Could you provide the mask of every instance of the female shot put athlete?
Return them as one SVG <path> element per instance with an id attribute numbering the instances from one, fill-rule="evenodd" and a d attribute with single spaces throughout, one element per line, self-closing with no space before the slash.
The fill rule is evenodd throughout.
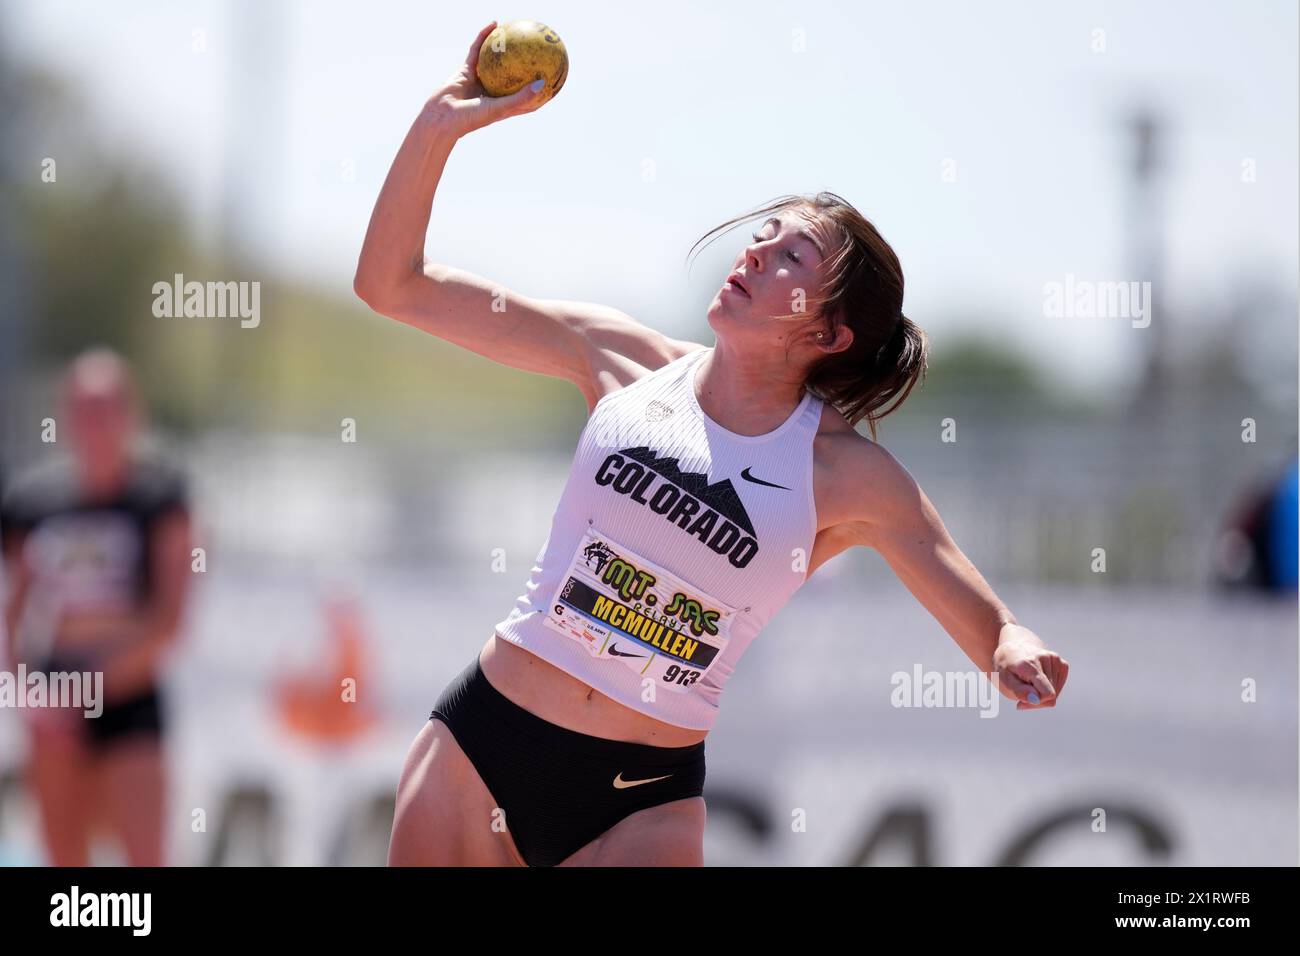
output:
<path id="1" fill-rule="evenodd" d="M 870 223 L 836 194 L 786 197 L 716 229 L 750 218 L 762 221 L 707 311 L 715 347 L 668 338 L 610 306 L 531 299 L 454 267 L 424 262 L 423 247 L 433 196 L 455 141 L 470 132 L 541 105 L 527 88 L 514 96 L 488 99 L 475 79 L 475 58 L 491 23 L 475 40 L 461 69 L 426 102 L 395 159 L 373 213 L 355 277 L 354 291 L 375 310 L 514 368 L 568 379 L 583 393 L 590 411 L 554 520 L 523 593 L 471 663 L 443 692 L 411 748 L 400 781 L 388 862 L 395 865 L 698 865 L 702 863 L 704 746 L 725 683 L 749 642 L 817 567 L 854 544 L 875 548 L 963 650 L 1022 709 L 1054 706 L 1069 665 L 1015 619 L 948 535 L 934 508 L 908 472 L 882 447 L 853 428 L 864 418 L 871 429 L 908 394 L 925 369 L 927 340 L 901 312 L 904 280 L 896 256 Z"/>

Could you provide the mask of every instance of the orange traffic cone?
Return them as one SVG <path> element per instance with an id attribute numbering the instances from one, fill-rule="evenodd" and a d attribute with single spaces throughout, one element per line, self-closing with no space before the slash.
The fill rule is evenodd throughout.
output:
<path id="1" fill-rule="evenodd" d="M 278 684 L 275 691 L 277 710 L 285 724 L 295 733 L 313 740 L 337 742 L 354 737 L 370 729 L 377 722 L 372 710 L 360 702 L 360 688 L 364 686 L 365 656 L 365 633 L 358 607 L 350 600 L 333 599 L 326 602 L 324 609 L 328 626 L 329 664 L 325 673 L 308 673 L 292 676 Z"/>

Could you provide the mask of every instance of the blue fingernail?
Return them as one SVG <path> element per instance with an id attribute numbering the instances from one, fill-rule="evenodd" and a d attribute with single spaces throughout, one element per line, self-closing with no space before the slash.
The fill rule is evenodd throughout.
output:
<path id="1" fill-rule="evenodd" d="M 1039 697 L 1037 693 L 1033 691 L 1029 691 L 1028 698 L 1029 702 L 1035 704 L 1039 703 Z"/>
<path id="2" fill-rule="evenodd" d="M 544 84 L 544 80 L 539 79 L 534 82 L 530 85 L 530 90 L 535 93 L 540 91 Z"/>

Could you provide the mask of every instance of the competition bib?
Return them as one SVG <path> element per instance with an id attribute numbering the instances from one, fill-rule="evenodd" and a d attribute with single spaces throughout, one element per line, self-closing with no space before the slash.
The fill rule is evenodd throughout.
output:
<path id="1" fill-rule="evenodd" d="M 594 657 L 619 661 L 641 675 L 655 679 L 657 685 L 683 694 L 710 669 L 725 649 L 735 611 L 647 559 L 614 542 L 589 525 L 550 604 L 543 623 L 583 645 Z"/>

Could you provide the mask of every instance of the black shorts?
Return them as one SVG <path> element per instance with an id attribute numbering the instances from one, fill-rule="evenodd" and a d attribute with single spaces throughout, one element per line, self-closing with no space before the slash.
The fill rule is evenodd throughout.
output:
<path id="1" fill-rule="evenodd" d="M 83 722 L 86 743 L 93 752 L 101 753 L 121 742 L 135 739 L 141 735 L 158 740 L 162 735 L 164 704 L 160 687 L 151 684 L 127 698 L 104 705 L 98 717 L 84 715 Z M 59 655 L 40 662 L 28 668 L 29 672 L 59 673 L 95 671 L 95 665 L 77 658 Z"/>
<path id="2" fill-rule="evenodd" d="M 505 824 L 524 862 L 530 866 L 554 866 L 631 814 L 663 803 L 702 795 L 705 776 L 704 740 L 689 746 L 667 748 L 591 736 L 552 724 L 509 700 L 487 680 L 476 654 L 472 663 L 441 693 L 429 718 L 443 721 L 476 769 L 498 807 L 505 812 Z"/>

